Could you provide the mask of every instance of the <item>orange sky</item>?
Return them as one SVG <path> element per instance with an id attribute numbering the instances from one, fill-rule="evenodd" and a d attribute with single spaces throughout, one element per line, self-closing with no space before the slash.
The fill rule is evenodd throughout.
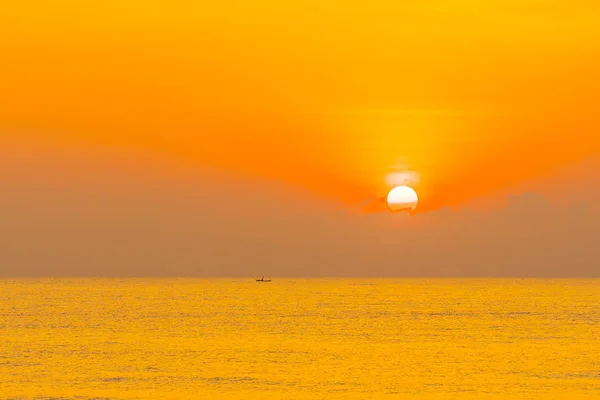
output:
<path id="1" fill-rule="evenodd" d="M 380 0 L 353 2 L 335 0 L 198 2 L 189 0 L 28 1 L 3 3 L 0 7 L 0 144 L 26 136 L 56 147 L 112 147 L 177 159 L 197 166 L 212 165 L 260 178 L 284 180 L 345 204 L 357 204 L 386 192 L 383 180 L 389 166 L 403 160 L 420 174 L 421 212 L 459 203 L 545 174 L 564 165 L 599 154 L 600 143 L 600 2 L 578 0 L 494 0 L 418 1 Z"/>

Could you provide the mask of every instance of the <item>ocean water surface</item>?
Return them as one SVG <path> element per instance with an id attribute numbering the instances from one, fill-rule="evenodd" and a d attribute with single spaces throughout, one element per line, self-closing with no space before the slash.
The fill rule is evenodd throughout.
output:
<path id="1" fill-rule="evenodd" d="M 258 283 L 251 279 L 7 279 L 0 281 L 0 399 L 369 399 L 374 398 L 505 399 L 600 398 L 600 280 L 509 280 L 275 279 L 270 283 Z"/>

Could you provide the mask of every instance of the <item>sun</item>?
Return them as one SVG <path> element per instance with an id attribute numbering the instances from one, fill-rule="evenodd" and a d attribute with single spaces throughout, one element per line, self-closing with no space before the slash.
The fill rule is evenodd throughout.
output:
<path id="1" fill-rule="evenodd" d="M 413 211 L 416 209 L 418 202 L 418 196 L 416 192 L 411 188 L 407 186 L 397 186 L 390 190 L 387 196 L 387 203 L 390 210 L 394 212 L 397 211 Z"/>

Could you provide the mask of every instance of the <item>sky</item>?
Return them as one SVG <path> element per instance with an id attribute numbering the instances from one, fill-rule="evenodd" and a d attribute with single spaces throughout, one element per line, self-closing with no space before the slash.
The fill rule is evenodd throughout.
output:
<path id="1" fill-rule="evenodd" d="M 260 0 L 207 4 L 185 0 L 117 1 L 35 0 L 0 4 L 0 213 L 0 276 L 102 276 L 131 275 L 242 276 L 267 274 L 283 276 L 599 276 L 592 240 L 598 229 L 600 123 L 600 4 L 594 1 L 486 0 L 371 1 L 365 4 L 328 0 L 307 0 L 290 3 Z M 376 200 L 390 191 L 389 172 L 410 172 L 420 201 L 415 215 L 391 214 Z"/>

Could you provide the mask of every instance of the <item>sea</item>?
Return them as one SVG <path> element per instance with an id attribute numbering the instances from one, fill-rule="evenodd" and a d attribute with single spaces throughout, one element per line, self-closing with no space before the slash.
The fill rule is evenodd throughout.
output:
<path id="1" fill-rule="evenodd" d="M 248 279 L 5 279 L 0 281 L 0 399 L 326 399 L 600 399 L 600 279 L 305 279 L 275 278 L 269 284 Z"/>

